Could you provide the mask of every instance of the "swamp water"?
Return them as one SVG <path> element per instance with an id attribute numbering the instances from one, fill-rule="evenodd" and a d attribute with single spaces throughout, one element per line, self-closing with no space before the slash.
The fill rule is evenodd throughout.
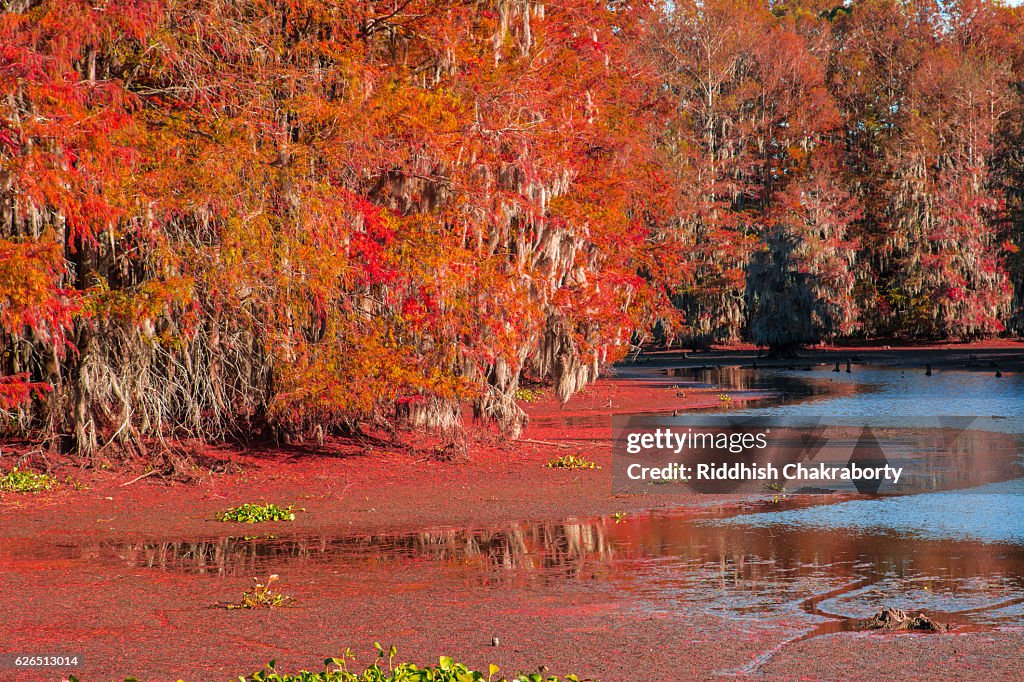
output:
<path id="1" fill-rule="evenodd" d="M 740 623 L 783 621 L 803 625 L 802 633 L 776 646 L 734 673 L 754 672 L 789 642 L 858 629 L 861 620 L 888 606 L 922 612 L 962 630 L 1024 626 L 1024 469 L 1018 452 L 984 469 L 987 473 L 964 488 L 919 494 L 868 498 L 842 494 L 788 496 L 774 501 L 767 496 L 727 505 L 539 523 L 525 521 L 496 527 L 422 530 L 414 533 L 340 536 L 220 537 L 177 542 L 61 546 L 54 549 L 73 559 L 88 555 L 102 561 L 171 571 L 243 577 L 295 571 L 373 576 L 378 585 L 409 571 L 455 590 L 537 586 L 570 599 L 573 591 L 589 584 L 611 585 L 623 608 L 652 614 L 701 612 Z M 758 399 L 735 411 L 747 414 L 812 414 L 898 419 L 911 414 L 962 414 L 1006 418 L 1002 436 L 1017 437 L 1016 426 L 1024 422 L 1024 378 L 1016 375 L 997 380 L 982 374 L 946 372 L 926 378 L 919 372 L 867 368 L 845 376 L 826 368 L 809 371 L 679 370 L 671 377 L 684 385 L 710 385 L 727 391 L 758 392 Z M 854 382 L 857 389 L 832 398 L 822 386 L 830 382 Z M 937 475 L 970 465 L 972 452 L 935 468 Z"/>

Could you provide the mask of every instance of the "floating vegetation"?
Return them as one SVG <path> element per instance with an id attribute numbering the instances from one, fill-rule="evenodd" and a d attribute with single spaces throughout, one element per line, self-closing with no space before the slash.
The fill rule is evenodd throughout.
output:
<path id="1" fill-rule="evenodd" d="M 515 392 L 515 399 L 524 402 L 534 402 L 543 397 L 542 391 L 535 389 L 520 387 Z"/>
<path id="2" fill-rule="evenodd" d="M 411 663 L 395 664 L 393 660 L 397 653 L 396 647 L 391 646 L 386 653 L 379 643 L 373 644 L 378 653 L 377 660 L 361 672 L 350 671 L 348 667 L 355 657 L 349 648 L 339 658 L 329 658 L 324 661 L 325 670 L 317 673 L 302 671 L 292 674 L 278 672 L 275 661 L 271 661 L 267 668 L 246 677 L 238 677 L 239 682 L 582 682 L 576 675 L 568 675 L 562 678 L 555 676 L 544 676 L 539 673 L 521 673 L 511 678 L 499 676 L 500 668 L 494 664 L 489 664 L 487 674 L 475 671 L 447 656 L 440 656 L 438 666 L 419 667 Z M 386 669 L 381 663 L 387 657 Z"/>
<path id="3" fill-rule="evenodd" d="M 261 583 L 258 578 L 254 578 L 254 586 L 243 593 L 242 599 L 239 603 L 225 605 L 229 609 L 245 609 L 274 608 L 284 606 L 292 602 L 292 598 L 284 595 L 270 587 L 273 583 L 279 580 L 279 575 L 271 574 L 265 583 Z"/>
<path id="4" fill-rule="evenodd" d="M 23 493 L 44 491 L 51 489 L 57 485 L 57 481 L 49 475 L 28 471 L 20 471 L 16 467 L 0 478 L 0 491 L 7 492 L 19 492 Z"/>
<path id="5" fill-rule="evenodd" d="M 549 468 L 587 469 L 599 469 L 600 467 L 594 462 L 587 459 L 581 455 L 572 454 L 568 454 L 550 460 L 546 465 Z"/>
<path id="6" fill-rule="evenodd" d="M 271 504 L 262 505 L 247 503 L 238 507 L 230 508 L 217 516 L 218 520 L 224 522 L 247 523 L 258 523 L 270 521 L 292 521 L 296 518 L 291 505 L 283 509 Z"/>

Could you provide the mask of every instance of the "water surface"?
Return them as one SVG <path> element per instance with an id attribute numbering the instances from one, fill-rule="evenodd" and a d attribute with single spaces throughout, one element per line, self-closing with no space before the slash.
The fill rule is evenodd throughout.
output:
<path id="1" fill-rule="evenodd" d="M 282 535 L 222 536 L 118 542 L 77 542 L 47 547 L 21 545 L 8 551 L 33 553 L 26 561 L 49 553 L 57 560 L 80 560 L 121 570 L 180 572 L 234 582 L 275 573 L 316 586 L 330 575 L 378 590 L 382 603 L 400 590 L 432 588 L 458 596 L 512 588 L 538 591 L 547 604 L 572 603 L 578 593 L 599 588 L 612 595 L 619 609 L 637 614 L 701 614 L 741 623 L 784 623 L 801 633 L 755 659 L 742 673 L 755 670 L 791 641 L 859 629 L 861 620 L 887 606 L 925 612 L 960 629 L 1024 627 L 1024 472 L 1014 451 L 991 466 L 978 466 L 989 431 L 979 431 L 966 440 L 978 446 L 951 454 L 938 447 L 904 453 L 917 466 L 929 465 L 937 481 L 954 469 L 963 483 L 958 490 L 878 497 L 837 493 L 822 495 L 760 495 L 727 506 L 713 501 L 701 508 L 540 522 L 526 520 L 489 527 L 427 528 L 410 533 Z M 707 385 L 719 391 L 747 392 L 759 400 L 743 413 L 776 415 L 827 414 L 851 420 L 888 418 L 896 426 L 909 415 L 983 415 L 996 443 L 1016 438 L 1024 411 L 1024 382 L 1014 375 L 997 380 L 982 373 L 940 372 L 926 378 L 921 372 L 855 367 L 851 374 L 820 368 L 775 371 L 731 370 L 677 370 L 662 381 Z"/>

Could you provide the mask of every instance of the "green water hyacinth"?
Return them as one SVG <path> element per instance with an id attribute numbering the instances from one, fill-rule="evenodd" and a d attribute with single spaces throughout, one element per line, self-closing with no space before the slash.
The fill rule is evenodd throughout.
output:
<path id="1" fill-rule="evenodd" d="M 581 455 L 569 454 L 551 459 L 546 465 L 549 468 L 589 469 L 596 469 L 600 468 L 596 463 L 587 459 Z"/>
<path id="2" fill-rule="evenodd" d="M 499 667 L 493 664 L 489 665 L 488 673 L 473 670 L 447 656 L 440 656 L 438 666 L 419 667 L 411 663 L 393 664 L 397 649 L 392 645 L 386 653 L 380 643 L 374 643 L 378 653 L 378 660 L 361 672 L 350 671 L 348 666 L 355 656 L 347 649 L 340 658 L 325 659 L 325 670 L 321 672 L 302 671 L 292 674 L 278 672 L 274 660 L 266 668 L 247 677 L 239 677 L 237 682 L 581 682 L 576 675 L 568 675 L 561 678 L 554 676 L 545 677 L 538 673 L 521 673 L 511 678 L 499 676 Z M 380 665 L 385 656 L 388 660 L 386 669 Z"/>
<path id="3" fill-rule="evenodd" d="M 271 504 L 262 505 L 247 503 L 237 507 L 231 508 L 219 514 L 217 518 L 223 522 L 248 523 L 258 523 L 270 521 L 295 521 L 295 514 L 291 505 L 283 509 Z"/>
<path id="4" fill-rule="evenodd" d="M 56 480 L 50 476 L 29 471 L 20 471 L 16 468 L 4 475 L 0 477 L 0 491 L 7 492 L 37 492 L 50 489 L 57 485 Z"/>

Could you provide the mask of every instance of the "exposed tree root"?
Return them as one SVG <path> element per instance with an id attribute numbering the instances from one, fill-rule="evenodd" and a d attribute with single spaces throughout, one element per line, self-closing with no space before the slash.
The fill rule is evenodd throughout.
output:
<path id="1" fill-rule="evenodd" d="M 942 632 L 951 629 L 949 625 L 932 620 L 922 612 L 913 617 L 903 610 L 887 607 L 870 618 L 863 620 L 864 629 L 887 630 L 905 630 L 935 632 Z"/>

